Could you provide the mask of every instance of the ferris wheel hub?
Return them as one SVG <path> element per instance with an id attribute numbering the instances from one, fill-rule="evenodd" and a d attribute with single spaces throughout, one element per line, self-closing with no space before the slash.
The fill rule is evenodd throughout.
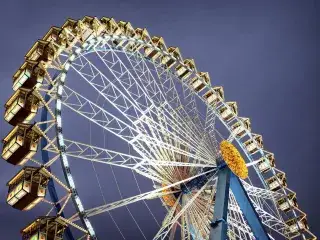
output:
<path id="1" fill-rule="evenodd" d="M 245 162 L 237 148 L 231 143 L 225 140 L 220 143 L 220 148 L 223 160 L 224 160 L 226 164 L 234 174 L 243 179 L 247 178 L 248 176 L 248 169 Z"/>

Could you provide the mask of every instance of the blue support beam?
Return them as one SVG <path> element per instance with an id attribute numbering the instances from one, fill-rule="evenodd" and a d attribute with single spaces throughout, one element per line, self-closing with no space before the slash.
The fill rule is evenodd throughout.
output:
<path id="1" fill-rule="evenodd" d="M 230 187 L 234 195 L 238 204 L 254 235 L 257 240 L 270 240 L 270 239 L 254 207 L 241 182 L 237 176 L 233 174 L 229 168 L 226 165 L 222 164 L 220 166 L 220 170 L 218 174 L 218 179 L 215 198 L 214 213 L 214 217 L 211 226 L 210 235 L 209 240 L 227 240 L 227 217 L 228 209 L 229 191 Z"/>
<path id="2" fill-rule="evenodd" d="M 214 212 L 214 216 L 213 220 L 211 224 L 211 228 L 210 233 L 209 240 L 226 240 L 227 238 L 227 228 L 228 230 L 227 222 L 228 204 L 229 194 L 230 178 L 231 172 L 229 168 L 225 166 L 223 166 L 218 173 L 218 177 L 217 188 L 215 198 Z"/>
<path id="3" fill-rule="evenodd" d="M 241 182 L 238 177 L 231 173 L 230 182 L 230 186 L 233 193 L 241 210 L 249 225 L 254 235 L 257 240 L 270 240 L 270 239 L 257 213 L 254 208 L 254 207 Z"/>

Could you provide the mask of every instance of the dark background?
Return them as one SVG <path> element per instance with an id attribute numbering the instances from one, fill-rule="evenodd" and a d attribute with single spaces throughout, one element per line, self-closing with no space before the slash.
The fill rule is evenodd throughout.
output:
<path id="1" fill-rule="evenodd" d="M 226 99 L 238 101 L 239 115 L 251 118 L 253 132 L 263 135 L 265 149 L 275 153 L 277 167 L 287 173 L 289 188 L 298 193 L 298 202 L 301 209 L 308 214 L 309 225 L 316 236 L 320 235 L 319 185 L 319 145 L 316 137 L 320 134 L 318 118 L 319 54 L 319 6 L 317 0 L 259 1 L 144 1 L 123 0 L 95 1 L 36 1 L 32 0 L 24 1 L 11 0 L 3 2 L 0 8 L 0 54 L 1 58 L 0 77 L 0 90 L 1 116 L 4 110 L 2 106 L 11 94 L 12 75 L 22 63 L 24 55 L 38 38 L 42 37 L 52 25 L 62 25 L 67 17 L 81 18 L 85 15 L 101 16 L 112 16 L 119 20 L 130 21 L 134 27 L 147 27 L 150 34 L 164 36 L 167 46 L 178 46 L 185 58 L 189 57 L 194 58 L 199 71 L 206 71 L 210 73 L 213 85 L 224 85 Z M 0 239 L 18 239 L 20 229 L 36 215 L 41 215 L 43 212 L 21 213 L 4 204 L 7 190 L 5 184 L 18 169 L 0 160 Z M 9 130 L 9 125 L 1 121 L 1 139 Z"/>

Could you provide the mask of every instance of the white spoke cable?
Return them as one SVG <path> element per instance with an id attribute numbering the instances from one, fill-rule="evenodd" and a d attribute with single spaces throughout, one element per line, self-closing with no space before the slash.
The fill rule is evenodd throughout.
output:
<path id="1" fill-rule="evenodd" d="M 146 199 L 151 199 L 164 196 L 170 194 L 172 194 L 180 191 L 168 191 L 170 192 L 164 191 L 178 185 L 179 185 L 186 182 L 203 175 L 207 174 L 211 172 L 216 171 L 216 169 L 211 169 L 208 171 L 199 173 L 199 174 L 165 186 L 148 192 L 131 197 L 124 199 L 111 203 L 97 207 L 90 209 L 86 210 L 88 217 L 93 216 L 120 207 L 125 206 L 132 203 Z M 74 221 L 79 219 L 78 218 L 76 214 L 70 218 L 70 221 Z"/>

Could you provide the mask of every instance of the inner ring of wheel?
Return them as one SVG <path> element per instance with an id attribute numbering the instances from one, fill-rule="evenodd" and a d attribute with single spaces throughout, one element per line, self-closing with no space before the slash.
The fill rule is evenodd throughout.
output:
<path id="1" fill-rule="evenodd" d="M 94 45 L 102 41 L 110 41 L 119 39 L 142 44 L 146 47 L 152 48 L 162 53 L 162 55 L 170 57 L 181 64 L 183 64 L 183 62 L 175 58 L 169 53 L 139 39 L 131 38 L 126 36 L 106 35 L 103 37 L 100 36 L 87 41 L 80 46 L 82 47 L 74 47 L 75 49 L 69 56 L 68 60 L 65 63 L 57 80 L 57 95 L 55 112 L 56 122 L 56 131 L 59 153 L 60 151 L 60 160 L 66 182 L 71 191 L 71 197 L 74 205 L 79 215 L 79 217 L 92 239 L 97 239 L 95 232 L 89 220 L 82 204 L 82 202 L 78 194 L 72 175 L 65 149 L 61 118 L 62 93 L 66 78 L 67 73 L 74 60 L 81 54 L 86 54 L 91 53 L 90 48 Z M 254 161 L 244 146 L 241 140 L 237 138 L 235 139 L 250 162 Z M 221 115 L 211 106 L 219 120 L 231 134 L 231 129 L 223 119 Z M 262 175 L 255 165 L 253 166 L 263 185 L 266 187 L 266 183 Z M 249 138 L 254 142 L 256 142 L 251 133 L 248 129 L 244 128 Z M 242 121 L 235 115 L 234 117 L 239 123 L 243 125 Z M 208 105 L 193 89 L 192 91 L 207 105 Z M 265 154 L 260 147 L 259 151 L 263 158 Z M 207 84 L 201 79 L 208 89 L 211 83 Z M 230 107 L 223 101 L 221 101 L 228 109 Z M 188 68 L 189 71 L 194 73 L 194 70 Z M 186 84 L 187 81 L 181 83 Z M 273 169 L 272 170 L 275 176 L 275 173 Z M 152 61 L 146 58 L 148 61 Z"/>

